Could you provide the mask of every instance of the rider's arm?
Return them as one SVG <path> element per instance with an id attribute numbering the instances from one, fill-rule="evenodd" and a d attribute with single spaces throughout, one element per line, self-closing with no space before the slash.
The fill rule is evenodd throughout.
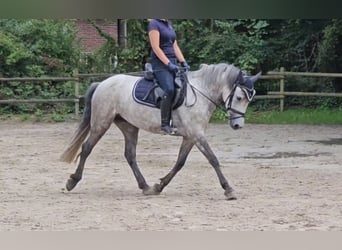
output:
<path id="1" fill-rule="evenodd" d="M 148 32 L 149 36 L 150 44 L 152 48 L 152 49 L 156 55 L 159 59 L 161 61 L 166 65 L 169 63 L 169 59 L 167 58 L 165 54 L 159 46 L 160 40 L 160 34 L 158 30 L 152 30 Z"/>

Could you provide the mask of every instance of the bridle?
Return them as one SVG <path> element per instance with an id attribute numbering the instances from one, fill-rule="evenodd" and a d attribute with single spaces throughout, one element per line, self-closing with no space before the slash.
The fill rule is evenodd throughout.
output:
<path id="1" fill-rule="evenodd" d="M 256 93 L 255 89 L 253 87 L 252 89 L 245 86 L 244 82 L 240 83 L 239 82 L 238 83 L 239 77 L 237 79 L 233 86 L 233 87 L 230 93 L 224 102 L 224 107 L 223 109 L 222 105 L 218 104 L 200 90 L 191 84 L 187 78 L 186 74 L 184 74 L 186 83 L 190 86 L 192 90 L 195 90 L 212 103 L 219 109 L 227 114 L 229 110 L 230 111 L 238 115 L 233 117 L 229 116 L 228 119 L 230 120 L 234 120 L 240 118 L 244 118 L 245 116 L 245 112 L 242 112 L 232 107 L 233 98 L 238 87 L 243 91 L 249 103 L 251 102 Z M 196 103 L 196 99 L 193 104 L 187 106 L 191 106 Z M 193 91 L 194 95 L 196 96 L 195 92 Z"/>
<path id="2" fill-rule="evenodd" d="M 256 92 L 255 89 L 251 89 L 239 83 L 235 83 L 230 93 L 224 102 L 225 107 L 225 111 L 228 112 L 228 111 L 233 112 L 233 113 L 239 115 L 237 116 L 231 117 L 230 115 L 229 120 L 232 120 L 245 117 L 245 112 L 242 112 L 232 107 L 233 98 L 235 94 L 237 87 L 239 87 L 244 93 L 248 101 L 248 103 L 250 103 L 255 95 Z"/>

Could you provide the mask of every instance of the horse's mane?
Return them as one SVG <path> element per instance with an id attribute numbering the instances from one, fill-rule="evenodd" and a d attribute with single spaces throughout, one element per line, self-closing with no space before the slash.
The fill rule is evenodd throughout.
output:
<path id="1" fill-rule="evenodd" d="M 208 84 L 217 83 L 223 83 L 228 84 L 228 87 L 231 88 L 239 75 L 241 71 L 238 68 L 231 64 L 223 63 L 219 63 L 217 64 L 201 64 L 199 68 L 199 70 L 195 71 L 192 72 L 192 77 L 197 78 L 201 78 L 202 80 L 202 87 L 208 87 Z"/>

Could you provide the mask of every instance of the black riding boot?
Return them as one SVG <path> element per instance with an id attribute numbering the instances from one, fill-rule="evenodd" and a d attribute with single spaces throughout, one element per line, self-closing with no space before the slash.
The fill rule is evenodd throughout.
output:
<path id="1" fill-rule="evenodd" d="M 161 115 L 161 130 L 167 133 L 168 134 L 172 135 L 176 134 L 177 130 L 177 128 L 173 127 L 170 126 L 171 114 L 171 98 L 166 95 L 162 98 L 160 105 Z"/>

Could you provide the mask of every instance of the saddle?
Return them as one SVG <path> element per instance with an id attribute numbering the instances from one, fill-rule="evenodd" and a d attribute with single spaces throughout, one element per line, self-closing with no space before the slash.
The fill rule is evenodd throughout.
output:
<path id="1" fill-rule="evenodd" d="M 136 102 L 141 104 L 160 109 L 160 101 L 163 95 L 164 95 L 164 91 L 160 87 L 157 80 L 154 75 L 151 63 L 146 63 L 145 68 L 144 77 L 137 80 L 135 84 L 132 92 L 133 98 Z M 186 94 L 186 79 L 184 75 L 186 73 L 183 71 L 179 71 L 176 75 L 174 83 L 175 87 L 175 95 L 172 104 L 172 110 L 176 109 L 183 104 Z"/>

